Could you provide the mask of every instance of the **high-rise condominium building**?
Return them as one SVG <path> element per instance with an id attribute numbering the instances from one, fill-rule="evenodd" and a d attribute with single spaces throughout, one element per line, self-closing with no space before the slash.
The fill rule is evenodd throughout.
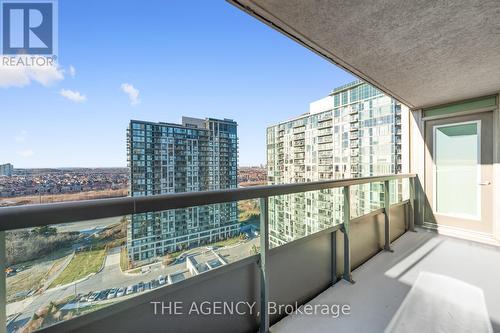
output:
<path id="1" fill-rule="evenodd" d="M 13 172 L 14 168 L 12 164 L 8 163 L 6 164 L 4 164 L 0 165 L 0 176 L 5 176 L 9 177 L 13 175 Z"/>
<path id="2" fill-rule="evenodd" d="M 401 118 L 406 116 L 401 111 L 405 106 L 384 94 L 372 86 L 361 81 L 356 81 L 337 88 L 328 96 L 311 104 L 309 112 L 294 119 L 268 127 L 267 132 L 267 164 L 269 184 L 277 184 L 303 182 L 382 175 L 402 172 L 406 168 L 402 143 L 402 128 L 407 121 Z M 309 192 L 270 198 L 270 244 L 276 246 L 340 223 L 343 217 L 342 208 L 342 194 L 340 189 Z M 352 186 L 351 193 L 353 199 L 351 211 L 353 216 L 358 216 L 380 207 L 383 198 L 382 183 L 363 186 Z M 398 183 L 391 183 L 392 201 L 401 196 L 402 186 Z"/>
<path id="3" fill-rule="evenodd" d="M 182 124 L 156 123 L 132 120 L 127 131 L 130 194 L 132 196 L 142 196 L 183 192 L 237 188 L 237 166 L 238 150 L 237 123 L 228 119 L 201 119 L 182 117 Z M 212 205 L 132 215 L 127 234 L 127 244 L 129 260 L 133 263 L 149 260 L 167 253 L 237 235 L 239 231 L 237 203 L 226 203 Z"/>

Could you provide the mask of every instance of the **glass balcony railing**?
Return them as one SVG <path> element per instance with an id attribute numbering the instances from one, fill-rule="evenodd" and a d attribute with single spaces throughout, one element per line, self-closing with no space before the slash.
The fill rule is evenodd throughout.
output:
<path id="1" fill-rule="evenodd" d="M 414 175 L 393 175 L 389 176 L 270 186 L 262 186 L 206 192 L 181 193 L 143 197 L 132 197 L 16 207 L 0 208 L 0 244 L 8 269 L 0 282 L 6 288 L 0 288 L 3 310 L 6 314 L 7 322 L 1 324 L 11 332 L 15 326 L 29 332 L 68 321 L 78 321 L 81 315 L 112 308 L 148 293 L 155 295 L 196 276 L 211 276 L 215 272 L 252 257 L 260 256 L 260 272 L 265 272 L 269 250 L 321 232 L 332 232 L 342 227 L 348 240 L 348 227 L 351 219 L 408 199 L 408 186 Z M 268 299 L 265 274 L 263 275 L 263 298 Z M 350 268 L 349 253 L 345 253 L 344 263 Z M 260 315 L 264 324 L 269 313 L 264 311 Z"/>

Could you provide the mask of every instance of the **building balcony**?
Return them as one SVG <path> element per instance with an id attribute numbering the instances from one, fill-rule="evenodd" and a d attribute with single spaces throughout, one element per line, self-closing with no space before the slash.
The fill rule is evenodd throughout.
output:
<path id="1" fill-rule="evenodd" d="M 293 132 L 294 134 L 298 133 L 302 133 L 305 132 L 305 126 L 303 125 L 299 125 L 301 126 L 295 127 L 293 128 Z"/>
<path id="2" fill-rule="evenodd" d="M 305 153 L 295 153 L 294 155 L 294 159 L 304 159 L 305 157 Z"/>
<path id="3" fill-rule="evenodd" d="M 101 270 L 79 282 L 50 288 L 30 297 L 31 302 L 2 304 L 9 318 L 5 324 L 9 331 L 27 324 L 33 325 L 32 314 L 45 306 L 54 306 L 64 313 L 81 306 L 82 314 L 95 305 L 94 309 L 81 317 L 75 311 L 73 320 L 62 317 L 42 327 L 41 331 L 53 332 L 80 331 L 104 331 L 106 326 L 125 331 L 133 331 L 139 328 L 153 330 L 157 327 L 175 331 L 178 324 L 188 331 L 215 331 L 240 332 L 259 329 L 259 318 L 255 313 L 228 317 L 182 315 L 173 321 L 165 317 L 155 315 L 152 307 L 165 299 L 191 303 L 195 301 L 220 299 L 249 301 L 258 303 L 262 301 L 285 303 L 309 299 L 336 282 L 345 269 L 350 270 L 360 265 L 360 258 L 370 257 L 380 250 L 379 245 L 373 246 L 373 239 L 388 245 L 413 225 L 406 212 L 413 206 L 413 200 L 406 200 L 391 206 L 391 212 L 389 216 L 380 209 L 356 219 L 349 218 L 342 224 L 331 224 L 321 231 L 307 235 L 305 226 L 295 221 L 292 230 L 305 236 L 281 246 L 269 248 L 267 236 L 269 232 L 268 199 L 280 195 L 338 188 L 345 192 L 344 209 L 348 212 L 350 208 L 350 187 L 356 184 L 404 179 L 413 179 L 414 175 L 398 175 L 354 180 L 345 180 L 272 186 L 263 186 L 207 192 L 195 192 L 143 197 L 135 197 L 4 208 L 0 208 L 0 245 L 4 246 L 5 236 L 11 229 L 34 228 L 50 225 L 73 225 L 77 228 L 84 221 L 160 211 L 177 210 L 183 208 L 237 200 L 259 199 L 261 206 L 260 234 L 256 244 L 260 244 L 260 254 L 242 253 L 240 258 L 230 262 L 218 258 L 218 252 L 190 256 L 188 262 L 192 266 L 179 277 L 178 271 L 166 275 L 167 283 L 144 291 L 138 281 L 147 279 L 160 269 L 153 257 L 145 261 L 145 273 L 128 276 L 119 272 L 119 248 L 109 249 Z M 130 295 L 118 297 L 114 299 L 102 298 L 102 292 L 110 293 L 110 288 L 135 284 Z M 157 255 L 164 255 L 164 251 L 156 247 L 165 240 L 149 225 L 148 234 L 155 235 L 154 246 L 140 246 L 143 251 L 152 251 Z M 177 241 L 199 242 L 200 236 L 191 234 L 188 228 L 176 237 Z M 285 314 L 275 315 L 267 311 L 262 311 L 260 322 L 276 323 Z M 303 211 L 309 209 L 306 198 L 295 197 L 293 209 Z M 384 234 L 384 221 L 388 221 L 390 239 L 379 238 Z M 344 244 L 350 239 L 354 250 L 343 253 Z M 332 176 L 332 172 L 320 172 L 320 178 L 327 180 Z M 264 274 L 264 284 L 257 283 L 259 274 Z M 93 300 L 83 300 L 84 294 L 92 289 L 89 295 Z M 340 231 L 343 226 L 350 226 L 348 234 Z M 329 273 L 332 266 L 339 268 L 333 275 Z M 213 236 L 214 242 L 221 239 L 220 233 Z M 293 281 L 282 277 L 290 274 L 294 275 Z M 336 241 L 337 246 L 331 247 L 332 236 Z M 365 246 L 358 248 L 358 242 L 362 242 Z M 294 257 L 293 261 L 285 260 L 289 256 Z M 373 227 L 382 229 L 373 233 Z M 156 227 L 164 224 L 157 220 Z M 246 287 L 254 284 L 258 289 Z M 6 288 L 1 288 L 0 292 L 5 293 Z M 141 317 L 132 314 L 141 312 Z M 312 256 L 317 259 L 307 261 Z M 5 286 L 6 280 L 0 281 Z"/>
<path id="4" fill-rule="evenodd" d="M 500 277 L 500 269 L 486 266 L 483 262 L 498 262 L 500 258 L 498 249 L 469 241 L 443 236 L 418 227 L 415 232 L 407 232 L 392 243 L 392 252 L 381 252 L 351 272 L 354 285 L 344 280 L 337 283 L 313 299 L 307 304 L 349 304 L 352 313 L 337 320 L 324 316 L 311 316 L 296 314 L 289 316 L 272 326 L 272 332 L 308 332 L 319 333 L 332 331 L 349 332 L 369 331 L 374 332 L 399 332 L 408 331 L 408 327 L 418 327 L 423 332 L 432 332 L 438 322 L 443 332 L 455 332 L 471 326 L 457 318 L 450 318 L 451 313 L 462 313 L 473 316 L 475 325 L 472 331 L 479 332 L 497 331 L 500 327 L 497 320 L 499 301 L 494 295 L 500 294 L 500 287 L 490 281 L 498 281 Z M 424 308 L 432 311 L 433 321 L 424 321 L 413 312 Z M 454 256 L 460 254 L 460 260 L 449 260 Z"/>
<path id="5" fill-rule="evenodd" d="M 333 149 L 333 145 L 329 143 L 324 143 L 326 144 L 322 144 L 318 145 L 317 150 L 321 152 L 322 151 L 328 151 Z"/>
<path id="6" fill-rule="evenodd" d="M 294 133 L 293 139 L 295 140 L 304 139 L 305 137 L 305 133 L 301 132 L 303 133 Z"/>
<path id="7" fill-rule="evenodd" d="M 332 136 L 328 135 L 330 136 L 322 136 L 318 137 L 318 141 L 316 141 L 320 144 L 325 143 L 329 143 L 333 142 L 333 140 Z"/>
<path id="8" fill-rule="evenodd" d="M 450 6 L 437 2 L 414 2 L 407 6 L 394 6 L 395 2 L 390 3 L 391 18 L 387 20 L 380 2 L 358 2 L 261 0 L 229 0 L 236 6 L 292 39 L 352 73 L 394 99 L 387 111 L 389 120 L 395 113 L 395 151 L 407 152 L 409 156 L 385 159 L 381 153 L 370 156 L 370 160 L 398 162 L 390 166 L 362 163 L 359 173 L 410 170 L 419 176 L 410 187 L 418 187 L 418 208 L 412 211 L 420 226 L 415 233 L 406 231 L 402 224 L 400 236 L 393 244 L 387 246 L 372 236 L 383 230 L 363 230 L 363 224 L 351 225 L 350 232 L 357 233 L 359 238 L 346 239 L 346 252 L 350 252 L 358 266 L 352 273 L 345 268 L 341 281 L 336 283 L 337 273 L 331 280 L 334 285 L 316 296 L 300 295 L 311 302 L 298 307 L 301 311 L 285 317 L 270 317 L 271 332 L 500 332 L 500 268 L 496 263 L 500 260 L 500 207 L 492 202 L 498 202 L 500 137 L 499 132 L 500 68 L 497 63 L 500 45 L 497 39 L 499 1 L 479 2 L 474 8 L 462 1 Z M 312 284 L 300 278 L 316 276 L 316 267 L 298 267 L 292 274 L 273 280 L 279 290 L 271 297 L 289 296 L 283 288 L 286 283 L 305 289 Z M 347 304 L 352 307 L 352 313 L 335 318 L 303 312 L 324 304 Z M 373 193 L 354 202 L 357 212 L 377 208 L 377 201 L 392 201 L 386 194 Z M 350 90 L 348 85 L 332 93 L 335 105 L 342 105 L 353 96 L 360 96 L 364 92 Z M 375 256 L 363 255 L 365 247 L 386 249 Z M 334 260 L 332 273 L 342 268 L 332 255 L 316 261 Z M 383 238 L 392 239 L 395 225 Z M 384 189 L 402 187 L 383 182 Z M 336 249 L 339 240 L 334 237 L 329 242 Z M 350 125 L 350 131 L 358 131 L 357 121 Z M 429 55 L 409 59 L 408 54 Z M 467 18 L 477 18 L 480 23 L 462 24 L 474 21 Z M 479 44 L 481 52 L 468 46 Z M 446 43 L 441 39 L 428 36 L 446 36 Z M 359 52 L 361 44 L 370 52 Z M 276 278 L 277 274 L 270 269 L 269 276 Z M 384 210 L 391 217 L 392 207 Z M 364 130 L 371 124 L 363 121 Z M 371 103 L 365 107 L 380 107 Z"/>
<path id="9" fill-rule="evenodd" d="M 305 145 L 305 141 L 302 139 L 303 140 L 294 141 L 293 144 L 294 147 L 301 147 Z"/>
<path id="10" fill-rule="evenodd" d="M 331 158 L 332 156 L 332 152 L 326 151 L 322 151 L 318 153 L 318 157 L 320 158 L 329 157 Z"/>
<path id="11" fill-rule="evenodd" d="M 228 1 L 337 64 L 409 105 L 404 112 L 397 101 L 395 114 L 410 117 L 400 125 L 408 127 L 409 138 L 396 138 L 396 150 L 407 144 L 409 165 L 396 165 L 396 171 L 409 170 L 416 173 L 328 181 L 334 172 L 318 172 L 321 181 L 305 183 L 304 174 L 295 173 L 295 183 L 211 191 L 0 208 L 0 262 L 5 263 L 25 256 L 26 242 L 35 236 L 45 241 L 30 243 L 36 247 L 63 230 L 79 230 L 63 234 L 74 242 L 69 255 L 47 267 L 45 273 L 58 275 L 70 267 L 74 258 L 81 258 L 64 278 L 49 280 L 43 273 L 35 288 L 17 291 L 12 279 L 24 271 L 25 281 L 35 278 L 31 267 L 11 265 L 0 278 L 0 331 L 81 332 L 258 332 L 500 332 L 500 273 L 498 185 L 499 181 L 499 104 L 500 79 L 498 31 L 499 1 L 480 1 L 471 6 L 462 2 L 409 2 L 403 7 L 389 2 L 385 12 L 379 2 L 344 2 L 339 7 L 334 1 L 232 0 Z M 195 235 L 188 230 L 200 227 L 182 224 L 163 245 L 145 218 L 132 227 L 127 220 L 130 216 L 143 217 L 159 212 L 185 211 L 184 215 L 205 210 L 212 212 L 201 222 L 209 222 Z M 144 238 L 126 240 L 133 245 L 122 258 L 120 244 L 103 244 L 97 234 L 89 234 L 88 226 L 113 217 Z M 227 224 L 219 204 L 258 200 L 258 226 L 240 226 L 237 220 Z M 333 211 L 320 208 L 322 227 L 304 224 L 319 213 L 309 211 L 316 203 L 314 193 L 337 208 Z M 251 305 L 232 313 L 213 313 L 233 304 Z M 360 187 L 370 184 L 383 189 L 367 196 L 361 195 Z M 235 246 L 224 246 L 240 232 L 248 235 Z M 463 169 L 445 174 L 459 159 L 467 161 Z M 106 297 L 114 287 L 123 291 L 121 296 Z M 404 180 L 408 195 L 397 192 Z M 283 207 L 274 211 L 273 200 L 280 200 Z M 319 144 L 318 150 L 332 149 L 332 144 Z M 331 120 L 319 123 L 318 128 L 332 126 Z M 178 222 L 175 218 L 161 223 L 169 226 Z M 83 263 L 93 260 L 93 270 Z M 358 131 L 358 125 L 352 124 L 349 131 Z M 303 196 L 298 205 L 292 196 Z M 356 52 L 360 45 L 370 52 Z M 323 191 L 333 191 L 335 196 L 326 196 Z M 362 173 L 373 166 L 363 164 Z M 301 216 L 299 220 L 292 220 L 293 213 Z M 148 242 L 148 235 L 153 235 L 154 243 Z M 444 159 L 444 168 L 435 168 Z M 294 133 L 306 131 L 295 127 Z"/>
<path id="12" fill-rule="evenodd" d="M 333 122 L 330 120 L 322 122 L 320 122 L 318 124 L 318 129 L 327 128 L 332 126 Z"/>

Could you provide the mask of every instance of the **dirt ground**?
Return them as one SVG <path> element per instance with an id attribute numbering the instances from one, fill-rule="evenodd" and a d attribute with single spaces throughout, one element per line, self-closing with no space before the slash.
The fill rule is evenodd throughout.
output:
<path id="1" fill-rule="evenodd" d="M 0 207 L 21 205 L 32 204 L 36 204 L 57 202 L 70 201 L 75 201 L 97 199 L 117 197 L 123 197 L 128 195 L 128 189 L 122 189 L 113 190 L 95 191 L 91 191 L 74 193 L 62 194 L 47 195 L 35 196 L 37 195 L 29 196 L 12 197 L 4 198 L 0 198 Z"/>

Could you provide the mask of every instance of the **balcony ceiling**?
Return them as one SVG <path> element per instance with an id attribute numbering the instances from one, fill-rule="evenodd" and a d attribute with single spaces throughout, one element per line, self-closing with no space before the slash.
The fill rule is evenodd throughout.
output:
<path id="1" fill-rule="evenodd" d="M 349 0 L 228 0 L 236 5 L 326 58 L 376 86 L 412 108 L 425 107 L 500 92 L 500 0 L 466 0 L 446 1 L 424 0 L 417 1 L 385 0 L 367 1 Z"/>

